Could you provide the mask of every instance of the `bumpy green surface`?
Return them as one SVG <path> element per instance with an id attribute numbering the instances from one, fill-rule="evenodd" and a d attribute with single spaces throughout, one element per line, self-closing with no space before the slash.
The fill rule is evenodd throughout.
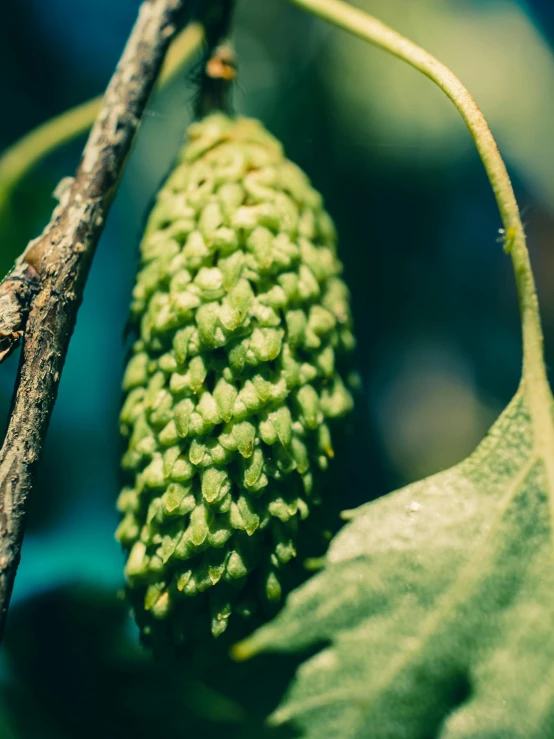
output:
<path id="1" fill-rule="evenodd" d="M 340 278 L 341 266 L 335 251 L 335 231 L 318 195 L 300 169 L 285 159 L 280 145 L 257 121 L 213 115 L 191 126 L 177 165 L 156 199 L 141 247 L 141 265 L 133 295 L 132 311 L 139 333 L 124 378 L 125 400 L 121 414 L 122 431 L 129 441 L 122 463 L 130 483 L 120 494 L 118 505 L 123 517 L 116 536 L 129 553 L 125 571 L 136 617 L 146 642 L 181 643 L 202 624 L 216 636 L 224 632 L 232 613 L 248 616 L 265 603 L 277 603 L 283 594 L 282 571 L 296 554 L 297 533 L 315 500 L 314 473 L 325 468 L 333 454 L 328 422 L 349 412 L 353 401 L 336 367 L 336 360 L 353 347 L 347 289 Z"/>

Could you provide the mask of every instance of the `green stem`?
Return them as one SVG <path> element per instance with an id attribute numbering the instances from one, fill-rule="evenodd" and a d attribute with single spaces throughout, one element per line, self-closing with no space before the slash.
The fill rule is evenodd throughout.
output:
<path id="1" fill-rule="evenodd" d="M 538 383 L 542 388 L 547 387 L 546 374 L 543 357 L 543 340 L 537 296 L 523 227 L 518 206 L 507 170 L 486 120 L 467 90 L 456 76 L 443 64 L 422 48 L 368 14 L 350 6 L 340 0 L 290 0 L 296 5 L 318 16 L 387 51 L 421 72 L 439 86 L 453 103 L 463 118 L 473 138 L 494 193 L 504 228 L 506 251 L 511 254 L 516 281 L 521 315 L 523 339 L 523 379 L 530 385 Z"/>
<path id="2" fill-rule="evenodd" d="M 72 108 L 40 125 L 24 136 L 7 149 L 0 158 L 0 210 L 8 202 L 15 185 L 43 159 L 58 148 L 84 133 L 91 127 L 100 110 L 103 96 L 100 96 Z M 199 49 L 203 39 L 203 30 L 201 24 L 193 23 L 187 26 L 174 41 L 167 53 L 165 62 L 159 77 L 159 84 L 163 85 L 170 81 L 183 66 L 189 62 Z"/>

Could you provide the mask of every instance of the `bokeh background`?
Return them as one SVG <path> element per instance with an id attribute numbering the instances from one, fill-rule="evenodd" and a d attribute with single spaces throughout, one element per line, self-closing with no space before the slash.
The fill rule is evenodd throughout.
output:
<path id="1" fill-rule="evenodd" d="M 516 296 L 508 258 L 503 254 L 496 207 L 481 165 L 462 122 L 442 93 L 404 64 L 300 12 L 283 0 L 244 0 L 238 4 L 235 38 L 241 69 L 235 100 L 238 111 L 261 118 L 322 192 L 341 235 L 341 253 L 351 291 L 358 341 L 356 365 L 363 382 L 352 435 L 347 438 L 327 492 L 348 508 L 463 459 L 479 441 L 518 385 L 521 355 Z M 112 535 L 117 523 L 119 386 L 125 354 L 124 330 L 141 229 L 149 203 L 174 156 L 191 117 L 195 76 L 185 72 L 152 99 L 98 250 L 64 372 L 37 485 L 30 503 L 28 526 L 0 667 L 0 739 L 67 739 L 187 736 L 263 737 L 262 717 L 276 703 L 293 668 L 293 660 L 258 660 L 253 666 L 230 666 L 225 657 L 200 669 L 155 665 L 140 649 L 121 596 L 123 558 Z M 523 212 L 541 300 L 548 362 L 554 358 L 554 5 L 548 0 L 356 0 L 358 4 L 431 50 L 461 77 L 482 107 L 504 153 Z M 0 25 L 0 150 L 51 116 L 104 90 L 134 20 L 139 0 L 20 0 L 3 4 Z M 51 194 L 59 178 L 73 173 L 84 141 L 80 140 L 53 154 L 18 187 L 0 221 L 0 271 L 4 275 L 29 238 L 38 234 L 54 206 Z M 15 357 L 0 369 L 0 419 L 6 419 L 17 367 Z"/>

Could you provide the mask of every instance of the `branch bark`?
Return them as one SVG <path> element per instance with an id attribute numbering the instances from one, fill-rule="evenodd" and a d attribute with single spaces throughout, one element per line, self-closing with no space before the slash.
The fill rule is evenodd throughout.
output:
<path id="1" fill-rule="evenodd" d="M 16 337 L 11 329 L 21 330 L 21 315 L 30 290 L 34 296 L 26 324 L 18 379 L 6 436 L 0 454 L 0 641 L 3 633 L 23 538 L 26 503 L 32 484 L 34 471 L 41 455 L 51 414 L 57 394 L 60 377 L 91 262 L 143 111 L 170 41 L 175 34 L 189 0 L 144 0 L 140 8 L 138 18 L 105 95 L 102 108 L 91 132 L 74 179 L 65 180 L 58 193 L 59 203 L 44 233 L 29 245 L 0 289 L 0 352 L 8 350 Z"/>
<path id="2" fill-rule="evenodd" d="M 23 334 L 26 320 L 30 306 L 39 286 L 39 277 L 33 267 L 20 258 L 14 268 L 0 285 L 0 363 L 12 353 L 18 344 Z"/>

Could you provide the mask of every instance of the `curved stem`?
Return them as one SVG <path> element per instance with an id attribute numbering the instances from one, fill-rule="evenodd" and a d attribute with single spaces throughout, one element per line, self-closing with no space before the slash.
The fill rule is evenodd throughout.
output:
<path id="1" fill-rule="evenodd" d="M 463 118 L 473 138 L 494 193 L 504 228 L 506 251 L 511 254 L 516 281 L 521 315 L 523 339 L 523 380 L 531 384 L 547 385 L 543 356 L 543 338 L 535 286 L 519 210 L 509 176 L 493 136 L 483 115 L 467 90 L 456 76 L 443 64 L 423 49 L 373 17 L 339 0 L 290 0 L 296 5 L 387 51 L 421 72 L 438 85 L 453 103 Z"/>
<path id="2" fill-rule="evenodd" d="M 0 210 L 19 181 L 44 158 L 59 147 L 89 130 L 101 109 L 103 96 L 99 96 L 68 110 L 38 126 L 20 139 L 4 152 L 0 159 Z M 179 35 L 170 47 L 158 80 L 159 84 L 163 85 L 170 81 L 183 66 L 188 63 L 199 49 L 203 39 L 203 27 L 198 23 L 190 23 Z"/>

